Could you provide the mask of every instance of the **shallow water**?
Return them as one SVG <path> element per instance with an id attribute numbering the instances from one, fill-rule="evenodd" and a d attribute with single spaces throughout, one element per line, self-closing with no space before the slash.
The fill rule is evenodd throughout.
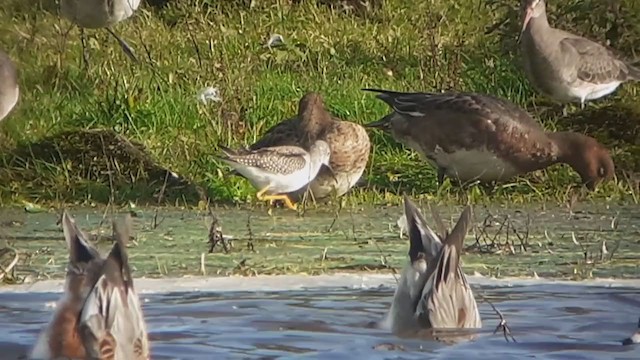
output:
<path id="1" fill-rule="evenodd" d="M 135 240 L 128 249 L 136 276 L 158 277 L 190 275 L 200 275 L 203 267 L 207 275 L 239 274 L 243 275 L 304 273 L 317 274 L 333 272 L 381 270 L 388 272 L 405 264 L 407 253 L 407 238 L 400 239 L 396 223 L 403 210 L 397 206 L 383 206 L 343 209 L 338 216 L 328 207 L 308 210 L 302 217 L 287 209 L 276 209 L 270 217 L 264 209 L 219 208 L 215 210 L 224 234 L 234 237 L 234 248 L 226 255 L 219 247 L 209 255 L 207 240 L 210 218 L 203 212 L 164 208 L 158 210 L 158 226 L 153 226 L 155 208 L 137 208 L 134 223 Z M 637 277 L 640 273 L 640 206 L 598 203 L 577 204 L 572 215 L 563 207 L 540 204 L 497 206 L 474 206 L 475 228 L 469 232 L 466 241 L 468 249 L 463 256 L 463 268 L 468 273 L 477 272 L 485 276 L 534 276 L 571 278 L 600 277 Z M 60 214 L 55 211 L 29 214 L 20 209 L 0 209 L 0 237 L 23 255 L 15 269 L 18 279 L 36 280 L 63 277 L 67 259 L 67 251 L 60 226 L 56 224 Z M 82 229 L 99 239 L 96 244 L 103 252 L 110 248 L 110 213 L 97 208 L 74 208 L 69 210 Z M 452 225 L 460 213 L 460 206 L 437 206 L 445 221 Z M 610 253 L 601 261 L 601 249 L 605 242 Z M 511 226 L 504 227 L 500 223 L 507 216 Z M 0 256 L 1 264 L 7 264 L 9 256 Z M 520 236 L 527 234 L 527 240 L 520 241 L 515 232 Z M 573 233 L 581 245 L 576 245 L 571 238 Z M 427 209 L 425 218 L 432 220 Z M 492 221 L 487 220 L 490 214 L 494 216 Z M 482 237 L 477 243 L 476 236 Z"/>
<path id="2" fill-rule="evenodd" d="M 640 310 L 639 288 L 549 284 L 518 286 L 482 286 L 484 293 L 505 315 L 518 343 L 507 343 L 500 334 L 491 335 L 498 319 L 487 303 L 479 302 L 484 324 L 481 334 L 475 341 L 449 345 L 431 341 L 398 339 L 382 330 L 367 328 L 366 324 L 381 317 L 389 305 L 394 289 L 387 287 L 368 289 L 323 288 L 303 291 L 257 292 L 195 292 L 142 294 L 145 314 L 149 327 L 154 359 L 295 359 L 299 358 L 334 359 L 495 359 L 497 354 L 502 359 L 639 359 L 640 346 L 621 346 L 619 341 L 634 332 Z M 39 331 L 48 320 L 53 310 L 48 303 L 58 300 L 58 293 L 0 293 L 0 347 L 3 359 L 19 358 L 34 342 Z M 403 350 L 378 350 L 380 344 L 402 345 Z"/>

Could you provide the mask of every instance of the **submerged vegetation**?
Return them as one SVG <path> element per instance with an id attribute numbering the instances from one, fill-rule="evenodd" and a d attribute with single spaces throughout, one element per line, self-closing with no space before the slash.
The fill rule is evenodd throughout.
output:
<path id="1" fill-rule="evenodd" d="M 392 273 L 406 264 L 408 244 L 407 233 L 401 237 L 396 222 L 403 209 L 397 206 L 385 206 L 374 209 L 310 210 L 302 218 L 287 210 L 276 210 L 271 218 L 263 211 L 217 208 L 211 212 L 190 210 L 139 208 L 132 208 L 134 230 L 128 251 L 136 276 L 157 277 L 170 276 L 288 274 L 295 273 L 312 275 L 341 272 L 375 272 Z M 537 205 L 502 208 L 475 206 L 473 225 L 467 237 L 462 262 L 466 273 L 498 278 L 516 276 L 576 279 L 637 276 L 640 256 L 640 239 L 635 220 L 639 215 L 635 206 L 615 207 L 600 205 L 569 209 Z M 0 275 L 5 282 L 28 282 L 40 279 L 64 277 L 68 256 L 62 232 L 56 222 L 60 215 L 53 213 L 26 214 L 20 210 L 1 210 L 0 238 L 5 240 L 6 249 L 0 252 Z M 113 244 L 110 222 L 103 209 L 70 209 L 80 228 L 88 234 L 89 240 L 105 253 Z M 453 227 L 460 212 L 459 206 L 438 206 L 446 227 Z M 432 222 L 432 217 L 426 212 L 427 221 Z M 417 205 L 424 209 L 426 203 Z"/>
<path id="2" fill-rule="evenodd" d="M 141 63 L 131 62 L 105 30 L 87 30 L 90 64 L 83 68 L 79 30 L 58 17 L 55 2 L 7 0 L 0 10 L 0 44 L 20 67 L 21 100 L 11 115 L 0 124 L 0 205 L 28 202 L 123 203 L 130 201 L 157 203 L 166 176 L 153 170 L 169 169 L 201 191 L 178 192 L 160 199 L 168 203 L 193 204 L 202 200 L 203 190 L 213 202 L 246 202 L 256 192 L 245 180 L 229 174 L 229 169 L 213 159 L 219 143 L 230 146 L 245 146 L 257 140 L 270 126 L 296 113 L 297 100 L 307 91 L 320 91 L 333 114 L 359 124 L 376 120 L 388 111 L 386 105 L 359 89 L 369 87 L 419 91 L 457 90 L 482 92 L 504 97 L 528 109 L 550 130 L 569 129 L 587 133 L 611 148 L 617 167 L 618 182 L 608 184 L 589 197 L 638 201 L 638 182 L 636 172 L 640 171 L 640 85 L 624 85 L 616 94 L 589 104 L 584 112 L 573 106 L 567 118 L 561 118 L 561 109 L 535 93 L 523 76 L 516 42 L 519 29 L 518 2 L 505 0 L 454 2 L 442 0 L 418 2 L 401 0 L 369 1 L 368 6 L 359 1 L 148 1 L 133 17 L 114 28 L 136 51 Z M 414 154 L 381 133 L 370 132 L 374 148 L 361 186 L 348 197 L 356 202 L 385 202 L 400 192 L 458 198 L 461 192 L 447 184 L 437 189 L 435 171 Z M 609 44 L 631 59 L 640 36 L 640 3 L 636 1 L 558 0 L 549 2 L 551 21 L 561 27 Z M 570 201 L 569 187 L 579 179 L 568 167 L 557 166 L 498 187 L 491 193 L 478 186 L 468 191 L 474 201 Z M 136 143 L 141 157 L 112 155 L 100 142 L 77 138 L 98 129 L 116 134 L 129 143 Z M 218 88 L 221 101 L 200 102 L 197 95 L 206 87 Z M 285 44 L 267 46 L 268 40 L 279 33 Z"/>

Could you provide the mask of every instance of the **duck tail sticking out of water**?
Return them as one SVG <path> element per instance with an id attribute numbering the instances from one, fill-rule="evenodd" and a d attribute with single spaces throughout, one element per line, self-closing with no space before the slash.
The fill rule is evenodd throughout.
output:
<path id="1" fill-rule="evenodd" d="M 428 278 L 426 272 L 429 263 L 434 261 L 442 246 L 441 240 L 427 224 L 421 212 L 409 198 L 404 197 L 404 212 L 407 223 L 407 232 L 409 236 L 409 262 L 404 268 L 396 289 L 390 310 L 378 326 L 398 334 L 410 333 L 416 331 L 420 328 L 415 315 L 417 305 L 420 300 L 422 292 Z"/>
<path id="2" fill-rule="evenodd" d="M 435 262 L 431 262 L 427 271 L 428 280 L 424 288 L 420 302 L 416 310 L 416 314 L 427 328 L 441 329 L 470 328 L 481 328 L 481 320 L 473 293 L 460 266 L 460 256 L 462 251 L 464 239 L 472 220 L 471 215 L 471 207 L 467 206 L 462 213 L 455 227 L 443 242 L 440 252 Z"/>
<path id="3" fill-rule="evenodd" d="M 149 359 L 149 347 L 146 329 L 140 302 L 134 288 L 126 249 L 131 227 L 131 219 L 128 215 L 123 223 L 113 223 L 116 243 L 105 260 L 102 274 L 86 300 L 80 319 L 80 330 L 84 345 L 91 357 L 100 358 L 109 358 L 114 355 L 116 359 Z"/>
<path id="4" fill-rule="evenodd" d="M 126 249 L 130 228 L 130 217 L 122 224 L 114 224 L 114 235 L 116 242 L 106 258 L 101 257 L 99 253 L 87 240 L 85 235 L 76 225 L 73 219 L 64 211 L 62 218 L 62 225 L 69 252 L 69 262 L 66 276 L 64 293 L 48 326 L 41 334 L 31 354 L 31 359 L 88 358 L 95 359 L 140 360 L 149 358 L 149 345 L 143 315 L 138 297 L 134 289 Z"/>
<path id="5" fill-rule="evenodd" d="M 640 318 L 638 321 L 637 330 L 633 335 L 628 338 L 627 338 L 622 341 L 622 345 L 628 346 L 626 345 L 640 344 Z"/>

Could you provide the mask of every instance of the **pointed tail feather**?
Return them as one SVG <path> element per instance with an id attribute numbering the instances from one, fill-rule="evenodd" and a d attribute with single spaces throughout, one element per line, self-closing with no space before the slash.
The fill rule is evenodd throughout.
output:
<path id="1" fill-rule="evenodd" d="M 409 256 L 412 262 L 414 261 L 419 252 L 424 252 L 428 261 L 433 261 L 438 255 L 441 248 L 441 241 L 438 237 L 427 224 L 422 214 L 415 204 L 411 201 L 409 197 L 405 196 L 404 199 L 404 206 L 405 216 L 407 223 L 407 232 L 409 236 L 410 242 Z"/>
<path id="2" fill-rule="evenodd" d="M 466 206 L 454 228 L 444 241 L 445 246 L 455 247 L 456 253 L 456 259 L 451 259 L 456 263 L 451 267 L 453 268 L 458 266 L 459 258 L 463 248 L 464 240 L 471 222 L 471 216 L 472 214 L 470 206 Z"/>
<path id="3" fill-rule="evenodd" d="M 126 290 L 133 289 L 133 284 L 126 246 L 129 240 L 132 224 L 131 216 L 128 213 L 127 216 L 120 222 L 113 221 L 113 231 L 116 242 L 107 258 L 107 261 L 114 261 L 118 270 L 116 274 L 111 274 L 105 273 L 107 278 L 111 279 L 110 275 L 114 275 L 119 278 L 124 282 Z"/>
<path id="4" fill-rule="evenodd" d="M 376 98 L 377 98 L 383 101 L 389 105 L 393 107 L 393 105 L 395 97 L 401 96 L 405 94 L 401 92 L 399 92 L 386 90 L 369 88 L 364 88 L 361 90 L 366 91 L 373 92 L 377 93 Z"/>

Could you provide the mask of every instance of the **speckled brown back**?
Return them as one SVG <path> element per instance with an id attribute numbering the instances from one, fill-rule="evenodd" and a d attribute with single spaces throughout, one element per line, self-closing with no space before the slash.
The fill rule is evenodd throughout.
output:
<path id="1" fill-rule="evenodd" d="M 280 146 L 276 147 L 268 147 L 236 154 L 226 152 L 227 160 L 250 167 L 254 167 L 271 173 L 290 174 L 304 168 L 307 162 L 306 155 L 308 158 L 308 153 L 299 147 L 295 146 Z"/>

